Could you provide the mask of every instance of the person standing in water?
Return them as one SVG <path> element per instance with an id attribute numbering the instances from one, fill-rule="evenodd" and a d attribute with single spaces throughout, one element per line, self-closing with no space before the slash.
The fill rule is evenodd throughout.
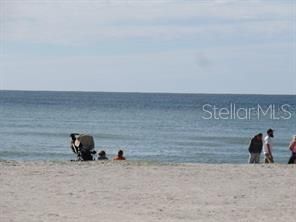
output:
<path id="1" fill-rule="evenodd" d="M 273 146 L 272 141 L 274 137 L 274 130 L 272 129 L 268 129 L 267 131 L 267 135 L 264 139 L 264 144 L 263 148 L 264 146 L 265 163 L 274 163 L 274 160 L 272 152 Z"/>
<path id="2" fill-rule="evenodd" d="M 264 134 L 260 133 L 258 134 L 252 138 L 252 139 L 249 146 L 249 151 L 250 155 L 249 160 L 249 164 L 253 164 L 253 163 L 257 164 L 260 163 L 260 156 L 262 151 L 263 143 L 262 138 L 263 140 L 263 135 Z"/>
<path id="3" fill-rule="evenodd" d="M 289 160 L 288 164 L 296 164 L 296 135 L 295 135 L 292 140 L 290 144 L 289 148 L 292 153 L 291 152 L 291 156 Z"/>

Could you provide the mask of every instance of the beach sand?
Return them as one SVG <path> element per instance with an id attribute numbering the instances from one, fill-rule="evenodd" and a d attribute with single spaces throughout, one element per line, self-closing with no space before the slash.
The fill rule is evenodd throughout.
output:
<path id="1" fill-rule="evenodd" d="M 51 221 L 80 222 L 84 221 L 121 222 L 151 222 L 160 221 L 164 222 L 187 221 L 197 222 L 218 221 L 269 221 L 295 221 L 296 197 L 296 167 L 285 165 L 216 165 L 197 164 L 163 165 L 154 163 L 136 162 L 92 162 L 88 163 L 70 162 L 13 162 L 1 161 L 0 166 L 0 221 L 26 221 L 30 222 Z"/>

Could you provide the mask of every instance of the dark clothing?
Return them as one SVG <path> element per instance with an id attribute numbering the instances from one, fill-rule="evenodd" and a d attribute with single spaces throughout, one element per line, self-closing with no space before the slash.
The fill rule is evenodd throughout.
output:
<path id="1" fill-rule="evenodd" d="M 289 160 L 288 164 L 296 164 L 296 153 L 292 153 L 292 155 Z"/>
<path id="2" fill-rule="evenodd" d="M 92 153 L 90 151 L 86 150 L 81 150 L 80 152 L 80 156 L 81 160 L 86 161 L 92 161 L 93 159 Z"/>
<path id="3" fill-rule="evenodd" d="M 99 155 L 98 160 L 108 160 L 108 158 L 106 157 L 102 157 L 100 156 Z"/>
<path id="4" fill-rule="evenodd" d="M 261 153 L 262 151 L 263 144 L 262 140 L 258 140 L 255 136 L 251 141 L 249 148 L 249 152 L 252 153 Z"/>

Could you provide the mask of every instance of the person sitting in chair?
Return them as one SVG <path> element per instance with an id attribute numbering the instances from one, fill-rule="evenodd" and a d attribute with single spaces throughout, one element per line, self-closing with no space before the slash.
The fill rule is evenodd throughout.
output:
<path id="1" fill-rule="evenodd" d="M 95 150 L 93 150 L 94 148 L 94 142 L 93 137 L 89 135 L 77 134 L 76 135 L 75 133 L 70 135 L 71 139 L 71 148 L 73 152 L 77 155 L 77 161 L 89 161 L 94 160 L 93 157 L 94 154 L 96 154 Z"/>
<path id="2" fill-rule="evenodd" d="M 77 140 L 77 136 L 80 134 L 72 134 L 70 135 L 71 139 L 71 148 L 74 153 L 78 155 L 81 147 L 81 145 L 78 139 Z"/>

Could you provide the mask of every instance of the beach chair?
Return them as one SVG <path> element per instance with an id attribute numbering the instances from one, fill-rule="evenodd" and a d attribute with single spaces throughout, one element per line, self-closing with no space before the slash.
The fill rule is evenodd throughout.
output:
<path id="1" fill-rule="evenodd" d="M 73 133 L 74 134 L 70 134 L 71 140 L 71 146 L 70 146 L 74 154 L 75 153 L 77 156 L 77 161 L 89 161 L 94 160 L 94 157 L 93 157 L 96 153 L 95 149 L 94 151 L 95 145 L 93 137 L 93 136 L 85 134 L 81 134 Z"/>

